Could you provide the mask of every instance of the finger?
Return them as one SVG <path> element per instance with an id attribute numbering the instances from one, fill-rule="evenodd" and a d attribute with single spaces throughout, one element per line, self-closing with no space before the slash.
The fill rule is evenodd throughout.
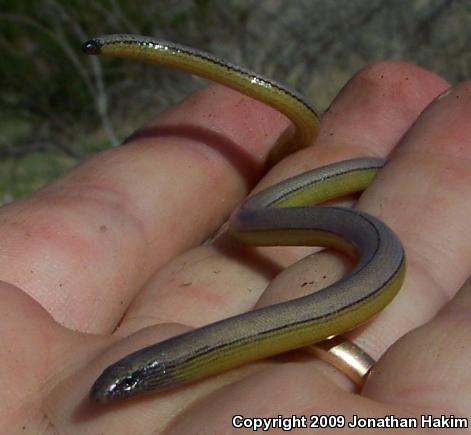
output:
<path id="1" fill-rule="evenodd" d="M 234 415 L 265 417 L 269 418 L 277 415 L 290 416 L 295 408 L 297 415 L 333 415 L 344 416 L 346 422 L 354 422 L 353 416 L 383 418 L 387 415 L 401 417 L 416 418 L 420 425 L 422 415 L 451 415 L 457 418 L 470 419 L 469 398 L 469 360 L 471 352 L 471 322 L 468 314 L 471 309 L 471 278 L 458 294 L 432 321 L 408 334 L 393 345 L 375 367 L 368 379 L 361 396 L 352 395 L 335 386 L 329 378 L 315 375 L 317 366 L 311 361 L 298 362 L 294 361 L 283 364 L 273 364 L 265 370 L 246 377 L 229 387 L 219 389 L 183 412 L 167 429 L 167 433 L 178 433 L 190 425 L 195 431 L 206 432 L 212 430 L 225 433 L 230 430 Z M 243 431 L 243 427 L 236 432 Z"/>
<path id="2" fill-rule="evenodd" d="M 470 239 L 466 236 L 471 199 L 469 164 L 471 149 L 462 145 L 470 142 L 471 134 L 467 121 L 470 109 L 469 85 L 465 83 L 456 87 L 436 100 L 422 113 L 391 156 L 389 163 L 362 197 L 357 206 L 383 220 L 395 230 L 405 245 L 407 269 L 405 283 L 399 294 L 388 307 L 367 325 L 347 335 L 375 359 L 379 358 L 391 344 L 407 332 L 429 320 L 460 287 L 471 271 L 471 258 Z M 326 254 L 322 253 L 315 259 L 313 278 L 309 278 L 309 271 L 294 269 L 294 276 L 301 276 L 305 282 L 313 282 L 315 288 L 320 280 L 315 268 Z M 276 297 L 281 294 L 283 288 L 289 288 L 290 283 L 282 276 L 271 285 Z M 324 363 L 318 362 L 319 368 L 324 371 L 329 369 Z M 323 273 L 329 270 L 327 264 Z"/>
<path id="3" fill-rule="evenodd" d="M 134 398 L 130 400 L 116 401 L 109 404 L 97 404 L 89 399 L 90 387 L 105 367 L 116 361 L 119 357 L 132 351 L 149 345 L 156 340 L 163 340 L 178 333 L 182 330 L 176 325 L 164 325 L 158 328 L 149 328 L 141 330 L 129 337 L 119 340 L 114 340 L 115 344 L 101 353 L 86 366 L 57 385 L 47 396 L 43 402 L 43 408 L 49 417 L 54 423 L 54 428 L 60 432 L 77 434 L 104 433 L 122 434 L 139 433 L 161 433 L 164 429 L 180 412 L 211 392 L 231 383 L 235 379 L 243 378 L 246 372 L 250 372 L 253 367 L 245 367 L 234 371 L 227 376 L 216 376 L 205 382 L 196 383 L 192 385 L 163 392 Z"/>
<path id="4" fill-rule="evenodd" d="M 191 251 L 170 264 L 157 274 L 154 283 L 158 285 L 153 288 L 149 285 L 133 306 L 136 311 L 131 311 L 128 317 L 124 318 L 122 333 L 127 336 L 134 328 L 139 329 L 148 324 L 154 324 L 157 317 L 162 316 L 159 320 L 178 321 L 180 315 L 183 322 L 207 323 L 218 315 L 218 307 L 225 306 L 228 313 L 241 308 L 244 302 L 239 302 L 236 298 L 246 300 L 248 282 L 263 287 L 283 260 L 272 261 L 266 254 L 266 262 L 257 262 L 256 255 L 248 264 L 236 261 L 245 253 L 231 251 L 232 256 L 221 255 L 217 249 L 208 246 L 203 248 Z M 139 401 L 139 406 L 125 405 L 118 405 L 119 412 L 130 412 L 125 420 L 129 422 L 143 421 L 150 425 L 154 422 L 165 424 L 172 415 L 172 409 L 183 409 L 195 400 L 235 379 L 245 378 L 238 369 L 230 373 L 169 394 L 157 395 Z M 420 75 L 408 93 L 404 92 L 411 100 L 409 104 L 417 109 L 404 110 L 403 105 L 408 103 L 408 99 L 404 98 L 399 109 L 387 102 L 382 107 L 385 112 L 378 114 L 378 108 L 370 108 L 371 113 L 365 112 L 365 125 L 358 129 L 359 139 L 373 116 L 378 116 L 378 123 L 382 118 L 389 126 L 389 120 L 403 117 L 403 130 L 399 133 L 391 130 L 391 136 L 387 142 L 387 134 L 379 140 L 385 154 L 392 148 L 400 136 L 411 125 L 422 108 L 411 95 L 427 94 L 427 90 L 415 90 L 428 80 L 435 83 L 435 93 L 430 92 L 428 100 L 424 97 L 423 105 L 445 86 L 443 81 L 430 75 L 426 72 L 413 67 L 413 72 Z M 122 356 L 146 345 L 183 331 L 177 326 L 172 329 L 165 325 L 160 327 L 144 329 L 110 348 L 102 360 L 98 361 L 95 370 L 82 378 L 88 381 L 73 389 L 77 399 L 85 397 L 95 377 L 102 368 Z M 391 87 L 391 80 L 387 83 L 378 79 L 376 87 L 372 85 L 361 93 L 355 90 L 352 98 L 369 91 L 372 100 L 380 94 L 382 86 Z M 346 99 L 344 116 L 348 117 L 349 109 L 362 110 L 348 100 L 348 86 L 336 102 L 336 111 L 342 111 L 342 99 Z M 69 404 L 56 401 L 59 405 L 63 405 L 61 414 L 71 418 L 75 416 L 73 407 Z M 308 387 L 313 385 L 304 383 L 305 390 L 301 390 L 300 397 L 311 397 L 317 390 Z M 261 392 L 266 398 L 266 390 L 257 392 L 251 391 L 249 396 L 262 403 Z M 236 293 L 235 304 L 225 303 L 223 299 L 232 292 Z M 104 414 L 110 423 L 118 425 L 120 420 L 114 414 Z M 202 291 L 205 298 L 201 304 L 199 296 Z M 258 297 L 256 293 L 250 302 L 254 304 Z M 396 75 L 397 82 L 409 84 L 407 80 L 399 80 Z M 285 374 L 287 383 L 281 385 L 289 385 L 289 376 Z M 312 368 L 313 379 L 321 379 L 314 376 L 316 371 Z M 200 316 L 195 322 L 194 312 Z M 197 393 L 194 388 L 205 388 Z M 353 86 L 357 83 L 354 79 L 349 86 Z M 277 381 L 270 375 L 271 383 Z M 224 273 L 225 268 L 230 269 L 228 274 Z M 400 64 L 402 74 L 405 66 Z M 180 394 L 191 394 L 181 398 Z M 252 379 L 253 389 L 257 388 Z M 382 68 L 391 67 L 383 64 Z M 332 389 L 332 382 L 327 382 Z M 245 382 L 244 391 L 248 388 Z M 156 408 L 163 412 L 155 412 Z M 356 78 L 361 78 L 361 72 Z M 276 377 L 280 373 L 275 371 Z"/>
<path id="5" fill-rule="evenodd" d="M 176 259 L 155 275 L 135 301 L 121 324 L 121 333 L 128 334 L 142 327 L 160 322 L 177 322 L 193 326 L 199 326 L 252 308 L 267 285 L 279 271 L 309 251 L 286 248 L 255 251 L 236 246 L 231 242 L 223 239 L 213 245 L 195 249 Z M 319 139 L 316 145 L 284 160 L 267 176 L 269 184 L 285 177 L 335 160 L 367 155 L 387 155 L 423 109 L 447 85 L 442 79 L 413 65 L 393 62 L 386 62 L 370 66 L 356 75 L 337 98 L 324 118 Z M 280 288 L 280 292 L 264 294 L 261 304 L 269 304 L 294 295 L 285 288 Z M 338 259 L 327 272 L 328 278 L 333 280 L 345 270 L 345 263 Z M 329 280 L 315 278 L 322 287 Z M 299 295 L 300 287 L 289 285 L 295 288 Z M 314 291 L 312 286 L 304 290 Z"/>
<path id="6" fill-rule="evenodd" d="M 469 162 L 471 158 L 471 147 L 464 145 L 471 142 L 471 129 L 468 121 L 471 108 L 471 95 L 469 83 L 463 83 L 453 88 L 446 94 L 435 100 L 422 114 L 401 142 L 385 171 L 381 173 L 379 181 L 372 186 L 361 199 L 359 206 L 386 221 L 398 234 L 405 246 L 407 267 L 406 280 L 399 294 L 377 319 L 369 324 L 360 334 L 361 345 L 376 358 L 392 343 L 405 333 L 429 320 L 459 289 L 471 272 L 471 247 L 468 226 L 471 203 L 471 174 L 469 170 Z"/>
<path id="7" fill-rule="evenodd" d="M 469 370 L 469 360 L 471 356 L 471 323 L 469 315 L 471 308 L 471 281 L 469 279 L 454 299 L 431 321 L 406 335 L 391 347 L 374 369 L 365 387 L 363 394 L 376 400 L 385 401 L 430 411 L 440 409 L 440 414 L 453 414 L 457 417 L 471 418 L 469 403 L 469 387 L 471 380 Z"/>
<path id="8" fill-rule="evenodd" d="M 242 420 L 235 416 L 242 416 L 248 425 L 254 418 L 264 419 L 267 423 L 272 421 L 274 425 L 262 431 L 277 434 L 287 433 L 303 434 L 310 430 L 319 434 L 329 434 L 334 429 L 343 430 L 347 433 L 358 433 L 348 427 L 348 422 L 354 422 L 353 416 L 384 418 L 387 415 L 401 416 L 405 409 L 398 406 L 394 407 L 359 396 L 350 394 L 332 384 L 331 380 L 322 376 L 317 376 L 315 367 L 307 361 L 297 362 L 292 361 L 268 367 L 264 370 L 246 377 L 235 384 L 219 389 L 198 402 L 193 406 L 185 409 L 175 418 L 162 434 L 166 435 L 184 433 L 186 428 L 190 427 L 197 433 L 254 433 L 253 427 L 241 425 Z M 290 420 L 298 425 L 289 428 Z M 284 421 L 283 427 L 273 426 Z M 412 415 L 415 410 L 407 414 L 408 418 Z"/>
<path id="9" fill-rule="evenodd" d="M 471 199 L 469 164 L 471 149 L 462 145 L 470 142 L 471 132 L 467 120 L 471 109 L 469 85 L 465 82 L 438 98 L 422 113 L 391 156 L 389 163 L 362 197 L 357 206 L 383 220 L 393 228 L 405 245 L 407 269 L 405 283 L 398 295 L 389 306 L 367 325 L 347 335 L 375 359 L 379 358 L 397 339 L 412 329 L 428 321 L 457 291 L 471 273 L 471 258 L 470 239 L 466 236 Z M 277 295 L 281 294 L 283 288 L 290 288 L 287 279 L 282 276 L 271 285 Z M 309 278 L 309 271 L 294 270 L 307 282 L 319 280 L 317 273 L 313 272 L 313 278 Z M 320 254 L 315 260 L 319 263 L 325 254 Z"/>
<path id="10" fill-rule="evenodd" d="M 38 301 L 61 323 L 75 329 L 104 332 L 113 329 L 133 296 L 153 272 L 177 253 L 202 241 L 224 221 L 237 202 L 246 194 L 248 186 L 263 172 L 263 162 L 273 144 L 288 126 L 288 121 L 273 109 L 220 86 L 212 86 L 189 98 L 138 134 L 124 146 L 106 151 L 89 159 L 59 180 L 27 199 L 11 204 L 0 211 L 1 278 L 20 287 Z"/>

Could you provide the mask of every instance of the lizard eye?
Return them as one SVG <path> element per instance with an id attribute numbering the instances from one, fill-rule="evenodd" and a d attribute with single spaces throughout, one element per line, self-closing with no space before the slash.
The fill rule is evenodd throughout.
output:
<path id="1" fill-rule="evenodd" d="M 121 381 L 119 385 L 122 390 L 126 391 L 130 391 L 139 383 L 139 379 L 137 375 L 135 374 L 131 374 L 133 375 L 128 376 Z"/>

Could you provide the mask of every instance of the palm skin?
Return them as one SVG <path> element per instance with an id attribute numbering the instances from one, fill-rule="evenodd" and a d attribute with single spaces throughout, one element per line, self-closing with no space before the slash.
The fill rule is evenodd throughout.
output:
<path id="1" fill-rule="evenodd" d="M 368 66 L 352 78 L 322 117 L 322 129 L 316 145 L 289 156 L 265 174 L 264 162 L 269 150 L 290 124 L 280 113 L 228 89 L 212 85 L 167 111 L 123 146 L 98 154 L 31 197 L 0 209 L 1 347 L 0 433 L 127 434 L 215 434 L 237 432 L 231 425 L 233 415 L 265 417 L 278 416 L 344 415 L 413 417 L 423 414 L 450 414 L 470 418 L 469 401 L 471 382 L 469 370 L 471 286 L 463 286 L 471 271 L 471 235 L 467 224 L 471 210 L 471 123 L 471 84 L 462 83 L 436 99 L 448 86 L 444 80 L 416 66 L 398 62 L 382 62 Z M 210 242 L 202 244 L 227 218 L 258 181 L 257 190 L 288 177 L 331 162 L 366 155 L 388 157 L 389 163 L 355 205 L 383 219 L 395 230 L 405 245 L 408 267 L 405 285 L 392 304 L 371 322 L 348 336 L 379 360 L 361 393 L 337 370 L 301 351 L 253 364 L 174 391 L 101 406 L 89 402 L 88 390 L 103 368 L 133 350 L 206 323 L 313 291 L 339 278 L 350 266 L 345 258 L 327 250 L 316 255 L 316 267 L 295 283 L 278 273 L 312 251 L 306 248 L 247 248 L 236 244 L 223 231 Z M 343 428 L 351 433 L 361 429 Z"/>

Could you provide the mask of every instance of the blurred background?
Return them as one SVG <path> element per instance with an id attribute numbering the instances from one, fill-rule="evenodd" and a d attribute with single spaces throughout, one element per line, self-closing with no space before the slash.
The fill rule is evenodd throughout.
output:
<path id="1" fill-rule="evenodd" d="M 204 81 L 184 74 L 147 64 L 117 59 L 104 59 L 82 55 L 80 48 L 82 42 L 92 36 L 108 33 L 136 33 L 167 39 L 206 50 L 287 84 L 304 94 L 320 112 L 324 110 L 339 90 L 354 73 L 370 62 L 381 59 L 400 59 L 417 63 L 443 76 L 454 83 L 471 77 L 471 0 L 102 0 L 86 1 L 72 0 L 0 0 L 0 80 L 2 84 L 0 98 L 0 203 L 5 203 L 34 191 L 78 162 L 87 155 L 117 144 L 148 119 L 202 85 Z"/>

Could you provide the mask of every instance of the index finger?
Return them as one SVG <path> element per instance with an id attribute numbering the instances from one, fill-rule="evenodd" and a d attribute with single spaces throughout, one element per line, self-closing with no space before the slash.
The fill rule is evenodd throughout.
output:
<path id="1" fill-rule="evenodd" d="M 229 89 L 219 86 L 211 86 L 193 95 L 142 130 L 124 146 L 108 150 L 90 158 L 60 179 L 30 197 L 8 205 L 0 210 L 0 278 L 21 288 L 45 307 L 58 322 L 75 329 L 93 332 L 106 332 L 114 327 L 134 295 L 154 271 L 178 253 L 201 242 L 225 220 L 234 207 L 245 196 L 250 184 L 263 173 L 265 156 L 289 124 L 286 118 L 273 109 Z"/>

